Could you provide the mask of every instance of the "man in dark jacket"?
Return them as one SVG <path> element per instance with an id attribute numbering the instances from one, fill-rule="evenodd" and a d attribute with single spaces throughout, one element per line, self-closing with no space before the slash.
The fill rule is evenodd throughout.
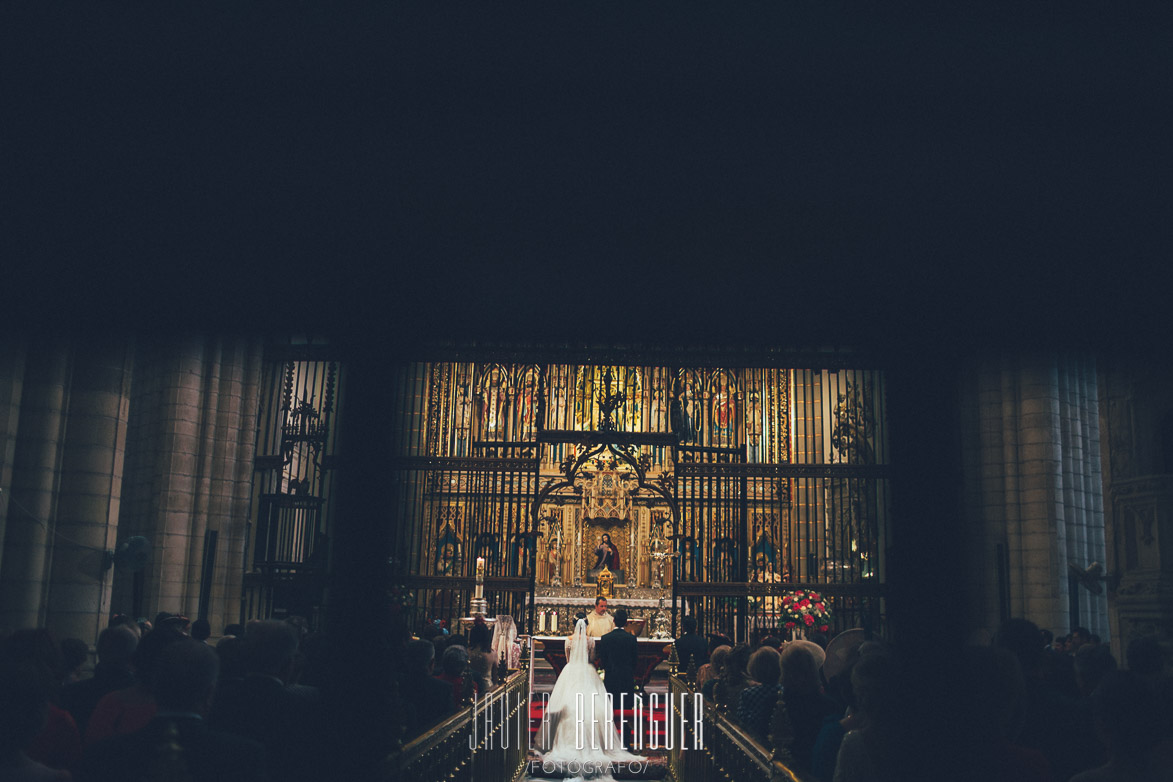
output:
<path id="1" fill-rule="evenodd" d="M 604 684 L 607 691 L 612 697 L 614 709 L 627 711 L 634 709 L 635 683 L 634 678 L 638 655 L 638 644 L 636 638 L 624 629 L 628 619 L 626 610 L 620 609 L 613 615 L 616 629 L 599 638 L 597 653 L 601 666 L 605 673 Z M 624 738 L 630 746 L 633 726 L 629 718 L 624 731 Z"/>
<path id="2" fill-rule="evenodd" d="M 697 669 L 708 662 L 708 642 L 697 633 L 697 622 L 695 617 L 688 616 L 683 619 L 682 626 L 684 633 L 675 643 L 679 664 L 678 670 L 686 674 L 693 663 Z"/>

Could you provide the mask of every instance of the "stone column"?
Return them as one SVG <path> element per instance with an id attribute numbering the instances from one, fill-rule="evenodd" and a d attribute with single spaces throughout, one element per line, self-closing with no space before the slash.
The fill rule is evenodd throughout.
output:
<path id="1" fill-rule="evenodd" d="M 144 612 L 151 615 L 158 611 L 181 612 L 194 619 L 198 616 L 207 534 L 214 530 L 217 536 L 207 615 L 215 633 L 226 624 L 239 621 L 244 550 L 249 520 L 261 360 L 260 339 L 193 338 L 152 346 L 140 372 L 141 392 L 136 394 L 128 481 L 131 485 L 128 507 L 128 533 L 144 535 L 154 543 L 153 559 L 144 576 L 146 600 Z M 129 604 L 132 575 L 119 580 L 118 601 Z"/>
<path id="2" fill-rule="evenodd" d="M 10 406 L 6 417 L 10 425 L 14 415 L 18 418 L 12 450 L 10 496 L 7 501 L 3 556 L 0 562 L 0 627 L 15 629 L 41 626 L 44 620 L 50 569 L 52 539 L 51 530 L 56 516 L 58 475 L 65 432 L 71 368 L 71 351 L 61 342 L 31 345 L 24 358 L 18 413 Z M 22 373 L 18 352 L 12 359 L 10 376 L 13 389 Z"/>
<path id="3" fill-rule="evenodd" d="M 1004 603 L 1012 617 L 1024 617 L 1058 633 L 1069 631 L 1068 562 L 1083 567 L 1105 559 L 1099 444 L 1094 361 L 1087 357 L 1023 356 L 985 358 L 970 364 L 963 373 L 962 386 L 964 511 L 968 589 L 968 622 L 972 630 L 996 631 Z M 1105 599 L 1082 590 L 1079 596 L 1080 622 L 1105 637 L 1108 629 Z"/>
<path id="4" fill-rule="evenodd" d="M 134 352 L 128 341 L 112 338 L 100 342 L 80 343 L 75 347 L 66 432 L 60 467 L 45 623 L 59 638 L 74 637 L 93 642 L 106 623 L 112 578 L 104 563 L 106 552 L 114 548 L 118 526 Z"/>
<path id="5" fill-rule="evenodd" d="M 21 339 L 0 339 L 0 491 L 0 546 L 0 571 L 3 570 L 4 543 L 10 510 L 9 505 L 11 490 L 25 368 L 25 345 Z M 19 512 L 14 505 L 11 512 Z"/>

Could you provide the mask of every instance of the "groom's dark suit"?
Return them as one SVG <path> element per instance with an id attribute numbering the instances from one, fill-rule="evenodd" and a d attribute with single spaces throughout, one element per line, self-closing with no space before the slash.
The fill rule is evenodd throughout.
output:
<path id="1" fill-rule="evenodd" d="M 620 693 L 626 693 L 625 703 L 630 709 L 635 692 L 634 672 L 637 664 L 638 646 L 635 636 L 618 627 L 598 640 L 598 655 L 601 667 L 606 673 L 604 683 L 607 691 L 612 695 L 615 708 L 620 708 Z"/>

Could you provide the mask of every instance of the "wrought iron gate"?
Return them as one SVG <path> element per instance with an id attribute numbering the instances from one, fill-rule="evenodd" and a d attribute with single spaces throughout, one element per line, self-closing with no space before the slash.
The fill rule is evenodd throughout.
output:
<path id="1" fill-rule="evenodd" d="M 747 640 L 764 634 L 787 635 L 784 599 L 796 592 L 815 592 L 829 606 L 831 618 L 824 631 L 818 623 L 799 629 L 831 635 L 854 626 L 877 630 L 882 623 L 883 593 L 880 563 L 884 538 L 880 519 L 887 509 L 887 470 L 876 466 L 748 464 L 738 449 L 680 447 L 675 472 L 679 515 L 674 528 L 677 556 L 673 593 L 674 621 L 683 615 L 695 615 L 703 633 L 722 633 L 734 640 Z"/>
<path id="2" fill-rule="evenodd" d="M 529 627 L 527 596 L 533 593 L 535 535 L 529 514 L 539 475 L 536 443 L 475 442 L 471 457 L 409 457 L 396 460 L 392 480 L 393 511 L 401 521 L 393 549 L 403 561 L 392 563 L 404 587 L 414 592 L 415 626 L 426 617 L 440 620 L 454 629 L 467 613 L 476 588 L 478 559 L 483 560 L 483 589 L 490 615 L 510 614 Z"/>
<path id="3" fill-rule="evenodd" d="M 626 470 L 638 503 L 672 542 L 671 605 L 674 632 L 682 615 L 696 615 L 704 632 L 720 632 L 737 639 L 787 631 L 783 608 L 789 592 L 815 590 L 830 608 L 828 635 L 850 627 L 881 627 L 883 610 L 883 557 L 890 477 L 886 464 L 882 377 L 877 371 L 756 369 L 691 370 L 652 365 L 631 367 L 457 361 L 409 364 L 390 392 L 399 422 L 389 483 L 390 514 L 396 519 L 392 579 L 417 631 L 424 619 L 439 619 L 453 626 L 470 612 L 479 558 L 484 559 L 484 591 L 490 614 L 507 613 L 532 630 L 538 541 L 546 531 L 543 502 L 565 506 L 580 489 L 578 472 L 595 455 L 626 464 L 597 470 Z"/>

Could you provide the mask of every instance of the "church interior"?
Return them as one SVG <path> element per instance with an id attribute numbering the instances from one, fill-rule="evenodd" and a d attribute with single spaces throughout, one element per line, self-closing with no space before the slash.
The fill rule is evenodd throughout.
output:
<path id="1" fill-rule="evenodd" d="M 1077 14 L 943 5 L 913 19 L 888 6 L 676 9 L 402 7 L 67 5 L 0 3 L 6 94 L 0 361 L 0 779 L 501 782 L 576 778 L 570 768 L 544 768 L 560 681 L 634 697 L 601 715 L 641 760 L 612 770 L 614 779 L 858 782 L 862 780 L 1159 778 L 1173 763 L 1173 333 L 1164 268 L 1170 255 L 1167 8 Z"/>
<path id="2" fill-rule="evenodd" d="M 512 628 L 518 652 L 488 701 L 468 705 L 437 732 L 414 734 L 391 718 L 384 731 L 383 759 L 405 773 L 465 766 L 459 757 L 471 726 L 496 702 L 537 704 L 567 661 L 564 639 L 602 596 L 613 613 L 622 607 L 639 644 L 641 693 L 666 698 L 688 692 L 698 665 L 681 666 L 673 644 L 689 622 L 702 637 L 758 646 L 768 637 L 821 644 L 854 634 L 921 651 L 990 643 L 1007 620 L 1022 617 L 1060 637 L 1090 631 L 1119 659 L 1137 638 L 1155 638 L 1168 660 L 1170 616 L 1163 549 L 1173 457 L 1169 368 L 1096 353 L 988 354 L 953 363 L 945 404 L 924 401 L 921 378 L 898 360 L 854 350 L 710 349 L 685 353 L 663 346 L 430 344 L 388 365 L 371 363 L 327 339 L 218 337 L 51 340 L 13 336 L 4 343 L 3 557 L 0 561 L 0 624 L 7 633 L 39 627 L 93 646 L 116 614 L 147 621 L 161 612 L 209 622 L 213 641 L 251 622 L 276 619 L 328 635 L 373 619 L 407 638 L 466 637 L 476 623 Z M 780 757 L 759 746 L 736 754 L 716 742 L 710 754 L 653 750 L 652 774 L 687 780 L 734 767 L 774 774 Z M 497 748 L 472 762 L 495 763 L 501 779 L 531 773 L 532 752 Z M 740 727 L 713 711 L 711 730 L 739 736 Z M 937 448 L 936 464 L 901 459 L 914 449 Z M 671 716 L 653 707 L 646 714 L 655 736 Z M 818 611 L 796 609 L 803 595 L 817 602 Z"/>

